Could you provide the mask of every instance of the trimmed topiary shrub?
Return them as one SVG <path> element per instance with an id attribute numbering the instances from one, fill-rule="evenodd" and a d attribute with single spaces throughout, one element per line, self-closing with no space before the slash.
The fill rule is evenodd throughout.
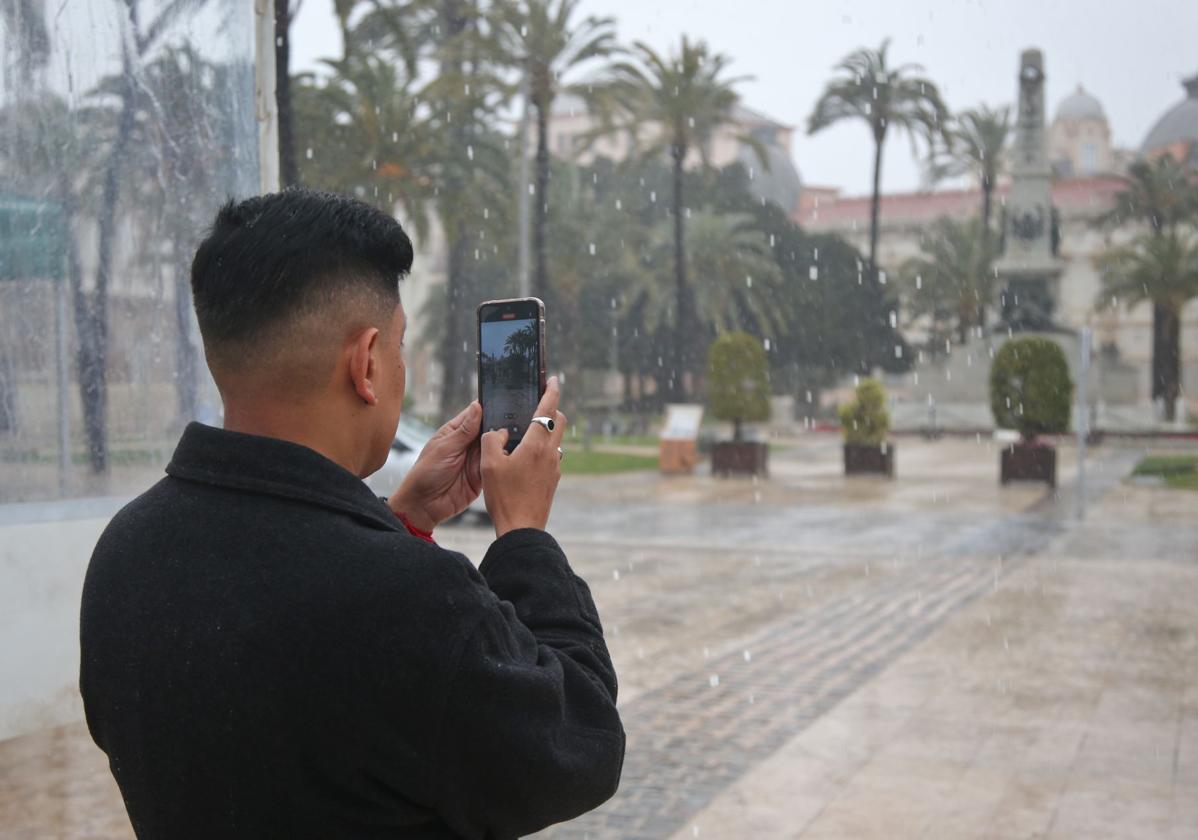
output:
<path id="1" fill-rule="evenodd" d="M 846 443 L 856 445 L 865 445 L 878 446 L 886 440 L 890 421 L 889 414 L 885 406 L 885 393 L 881 384 L 876 379 L 868 378 L 860 381 L 856 388 L 854 401 L 839 408 L 838 412 Z"/>
<path id="2" fill-rule="evenodd" d="M 720 420 L 732 422 L 734 427 L 734 440 L 742 441 L 742 424 L 746 422 L 762 422 L 770 418 L 769 389 L 766 355 L 761 340 L 742 331 L 723 334 L 713 342 L 708 352 L 708 379 L 707 384 L 708 400 L 714 416 Z"/>
<path id="3" fill-rule="evenodd" d="M 990 373 L 991 408 L 997 425 L 1002 428 L 1017 429 L 1025 441 L 1033 441 L 1039 434 L 1060 434 L 1069 430 L 1074 385 L 1071 379 L 1065 353 L 1055 341 L 1038 337 L 1011 339 L 1001 347 L 994 359 Z"/>

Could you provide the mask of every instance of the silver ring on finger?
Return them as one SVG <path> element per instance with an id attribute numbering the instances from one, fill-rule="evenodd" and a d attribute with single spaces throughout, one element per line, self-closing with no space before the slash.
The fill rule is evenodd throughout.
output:
<path id="1" fill-rule="evenodd" d="M 557 447 L 557 452 L 559 456 L 559 461 L 563 459 L 564 457 L 564 452 L 562 448 L 561 447 Z"/>
<path id="2" fill-rule="evenodd" d="M 546 416 L 537 416 L 532 418 L 531 422 L 543 426 L 548 432 L 552 432 L 556 426 L 555 421 L 553 418 Z"/>

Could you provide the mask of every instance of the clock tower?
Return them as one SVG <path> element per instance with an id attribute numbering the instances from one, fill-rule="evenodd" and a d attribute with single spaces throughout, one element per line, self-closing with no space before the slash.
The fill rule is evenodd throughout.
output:
<path id="1" fill-rule="evenodd" d="M 1045 120 L 1043 55 L 1037 48 L 1022 52 L 1018 81 L 1018 108 L 1014 144 L 1011 150 L 1011 190 L 1003 213 L 1002 252 L 995 268 L 1004 288 L 1001 298 L 1002 321 L 1009 329 L 1020 331 L 1053 329 L 1052 317 L 1063 263 L 1057 257 L 1057 222 L 1051 199 L 1052 170 L 1049 160 Z"/>

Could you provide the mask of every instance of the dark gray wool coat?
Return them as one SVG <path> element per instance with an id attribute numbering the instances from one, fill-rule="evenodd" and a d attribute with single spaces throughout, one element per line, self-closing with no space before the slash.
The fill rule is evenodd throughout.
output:
<path id="1" fill-rule="evenodd" d="M 91 735 L 107 755 L 139 839 L 251 838 L 513 838 L 580 814 L 612 797 L 619 780 L 626 742 L 615 704 L 617 684 L 592 596 L 550 534 L 530 529 L 511 532 L 494 541 L 477 571 L 465 557 L 413 537 L 362 481 L 321 455 L 297 444 L 190 424 L 162 480 L 124 508 L 106 528 L 90 561 L 82 599 L 80 685 Z"/>

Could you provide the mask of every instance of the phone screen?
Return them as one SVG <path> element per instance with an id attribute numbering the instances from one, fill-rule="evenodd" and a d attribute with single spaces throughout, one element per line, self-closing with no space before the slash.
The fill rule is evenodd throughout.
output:
<path id="1" fill-rule="evenodd" d="M 540 399 L 540 310 L 536 301 L 514 301 L 484 305 L 479 311 L 479 389 L 483 412 L 483 431 L 508 428 L 510 449 L 525 433 Z"/>

